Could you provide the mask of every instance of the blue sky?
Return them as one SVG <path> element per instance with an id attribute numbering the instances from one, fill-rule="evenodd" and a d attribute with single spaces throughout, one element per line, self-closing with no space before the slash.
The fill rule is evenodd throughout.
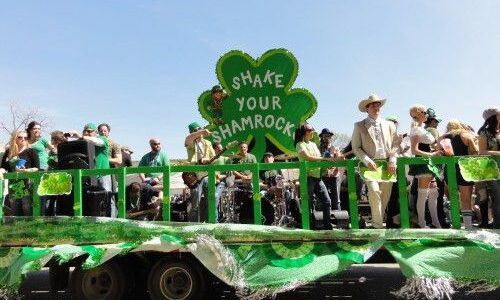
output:
<path id="1" fill-rule="evenodd" d="M 291 51 L 299 61 L 299 74 L 294 87 L 304 87 L 314 94 L 318 102 L 318 110 L 310 121 L 317 128 L 328 127 L 334 131 L 351 134 L 353 123 L 365 116 L 357 110 L 358 101 L 372 93 L 388 98 L 383 115 L 399 115 L 403 131 L 407 131 L 411 122 L 407 109 L 414 103 L 421 103 L 434 108 L 442 119 L 457 118 L 477 128 L 482 124 L 481 114 L 484 109 L 499 104 L 500 79 L 500 1 L 236 1 L 227 1 L 3 1 L 0 12 L 0 114 L 6 116 L 9 102 L 15 101 L 23 105 L 40 107 L 53 117 L 51 127 L 45 129 L 45 136 L 53 129 L 80 130 L 86 122 L 108 122 L 112 127 L 111 135 L 117 142 L 133 147 L 135 160 L 149 150 L 148 139 L 157 135 L 171 158 L 186 158 L 183 142 L 189 122 L 196 121 L 205 124 L 197 110 L 196 101 L 201 92 L 216 84 L 215 65 L 220 56 L 233 49 L 243 50 L 256 58 L 271 48 L 285 48 Z M 439 130 L 446 129 L 444 121 Z"/>

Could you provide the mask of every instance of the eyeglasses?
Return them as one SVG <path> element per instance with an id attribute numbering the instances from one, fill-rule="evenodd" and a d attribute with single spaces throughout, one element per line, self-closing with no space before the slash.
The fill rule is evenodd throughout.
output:
<path id="1" fill-rule="evenodd" d="M 416 113 L 420 113 L 424 115 L 427 115 L 427 112 L 425 111 L 421 111 Z M 414 119 L 415 119 L 418 117 L 416 116 L 410 116 Z"/>

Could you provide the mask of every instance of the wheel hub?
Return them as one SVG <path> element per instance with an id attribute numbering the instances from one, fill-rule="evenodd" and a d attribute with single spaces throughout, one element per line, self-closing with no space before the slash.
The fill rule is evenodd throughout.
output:
<path id="1" fill-rule="evenodd" d="M 179 300 L 184 299 L 191 293 L 193 286 L 193 280 L 189 272 L 184 269 L 177 267 L 167 269 L 161 276 L 160 281 L 160 288 L 163 295 L 168 299 L 174 299 Z"/>

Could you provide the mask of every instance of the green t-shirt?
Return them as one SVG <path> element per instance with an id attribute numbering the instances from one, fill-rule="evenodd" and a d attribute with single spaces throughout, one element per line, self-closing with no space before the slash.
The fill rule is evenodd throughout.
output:
<path id="1" fill-rule="evenodd" d="M 38 156 L 39 157 L 40 169 L 45 170 L 49 169 L 48 168 L 48 154 L 47 149 L 49 145 L 49 143 L 47 139 L 40 137 L 35 143 L 31 144 L 30 148 L 34 149 Z"/>
<path id="2" fill-rule="evenodd" d="M 95 157 L 96 169 L 109 169 L 109 157 L 108 159 L 109 143 L 107 137 L 98 134 L 97 138 L 101 139 L 104 143 L 102 146 L 95 146 Z"/>
<path id="3" fill-rule="evenodd" d="M 309 156 L 321 158 L 321 154 L 317 146 L 314 142 L 310 141 L 306 143 L 306 142 L 302 141 L 302 142 L 297 143 L 296 148 L 297 153 L 299 153 L 299 158 L 300 161 L 304 161 L 303 157 L 300 154 L 302 152 L 306 153 Z M 320 168 L 311 168 L 309 169 L 308 170 L 308 176 L 319 178 L 320 178 L 321 173 Z"/>
<path id="4" fill-rule="evenodd" d="M 239 163 L 242 164 L 246 164 L 257 163 L 256 157 L 252 154 L 251 153 L 247 153 L 247 155 L 241 159 L 240 159 Z M 253 173 L 249 170 L 245 170 L 245 171 L 241 172 L 246 175 L 250 175 Z"/>
<path id="5" fill-rule="evenodd" d="M 144 155 L 139 163 L 139 166 L 165 166 L 169 165 L 169 161 L 168 157 L 166 153 L 162 151 L 158 152 L 150 152 Z M 163 174 L 161 173 L 146 173 L 145 176 L 148 177 L 157 177 Z"/>
<path id="6" fill-rule="evenodd" d="M 215 165 L 223 165 L 232 164 L 232 160 L 228 157 L 224 156 L 221 156 L 215 160 L 214 161 L 212 164 Z M 215 173 L 216 175 L 220 174 L 224 174 L 227 172 L 220 172 L 216 171 Z"/>

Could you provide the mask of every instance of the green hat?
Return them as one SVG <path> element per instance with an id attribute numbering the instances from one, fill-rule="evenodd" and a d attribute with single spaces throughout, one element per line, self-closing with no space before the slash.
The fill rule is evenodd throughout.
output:
<path id="1" fill-rule="evenodd" d="M 425 122 L 429 122 L 433 119 L 437 121 L 438 123 L 442 121 L 442 120 L 437 118 L 436 115 L 435 111 L 431 108 L 428 108 L 426 112 L 427 116 L 427 121 Z"/>
<path id="2" fill-rule="evenodd" d="M 92 130 L 97 131 L 97 128 L 96 124 L 91 122 L 92 123 L 88 123 L 84 126 L 84 130 L 90 130 L 88 129 Z"/>
<path id="3" fill-rule="evenodd" d="M 212 87 L 211 92 L 212 94 L 216 92 L 223 92 L 223 90 L 220 85 L 216 85 Z"/>
<path id="4" fill-rule="evenodd" d="M 188 125 L 189 132 L 191 133 L 195 131 L 200 128 L 202 127 L 196 122 L 192 122 L 192 123 Z"/>
<path id="5" fill-rule="evenodd" d="M 395 123 L 399 123 L 398 117 L 393 115 L 392 115 L 390 116 L 389 116 L 385 118 L 387 121 L 391 121 Z"/>

